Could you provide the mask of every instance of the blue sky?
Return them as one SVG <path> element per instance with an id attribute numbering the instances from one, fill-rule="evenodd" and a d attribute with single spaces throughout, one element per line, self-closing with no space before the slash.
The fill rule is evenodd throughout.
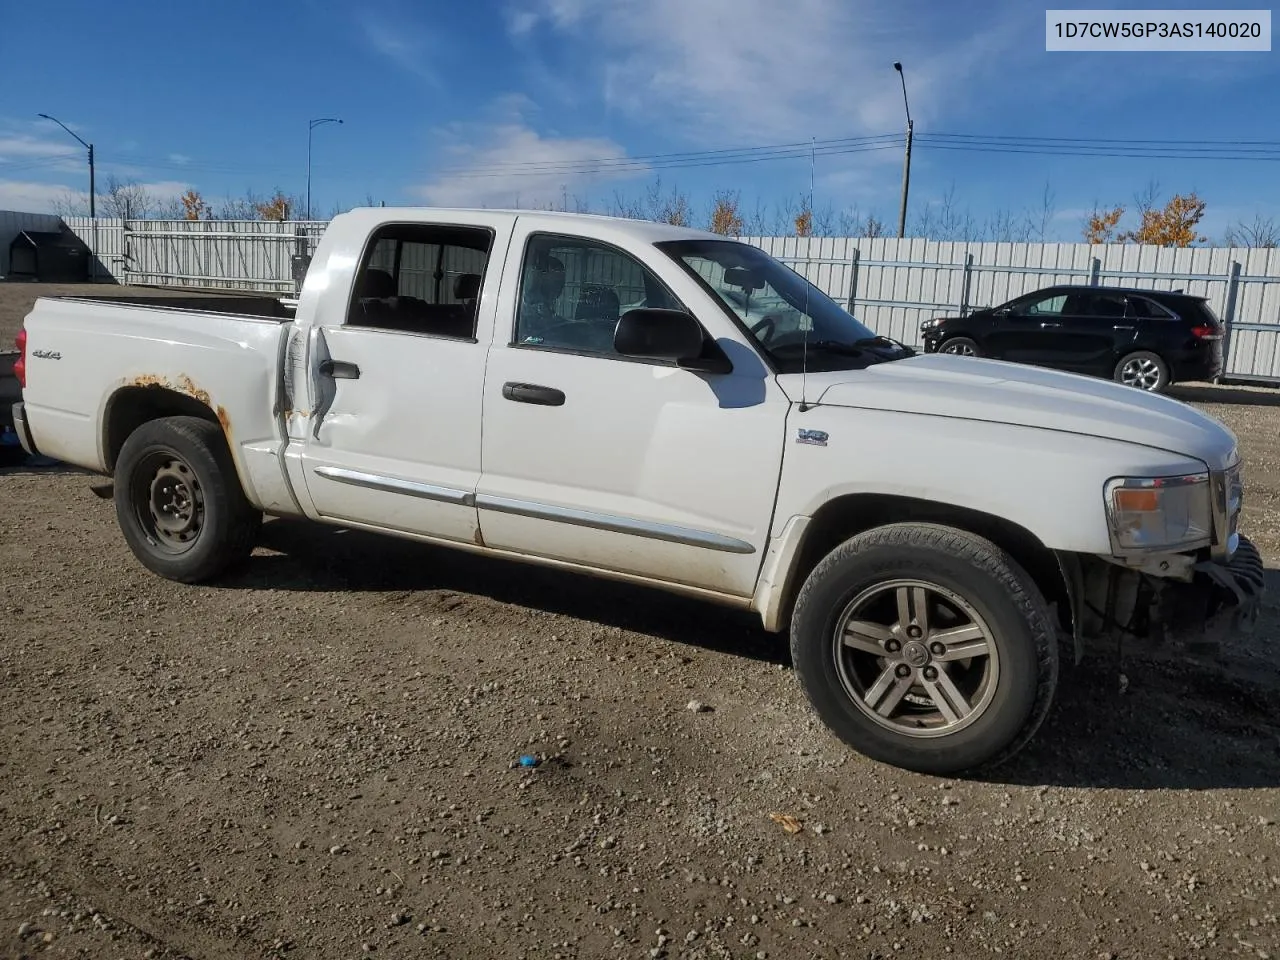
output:
<path id="1" fill-rule="evenodd" d="M 53 114 L 96 145 L 100 183 L 113 172 L 170 197 L 193 185 L 212 201 L 247 191 L 304 193 L 308 118 L 334 116 L 345 122 L 315 130 L 312 195 L 317 213 L 374 201 L 495 206 L 559 201 L 567 193 L 601 206 L 619 193 L 638 198 L 655 177 L 689 195 L 700 215 L 717 189 L 738 189 L 744 207 L 773 207 L 810 190 L 809 158 L 654 170 L 642 162 L 586 168 L 580 162 L 902 133 L 902 92 L 891 62 L 904 61 L 916 133 L 1143 139 L 1280 139 L 1280 54 L 1085 54 L 1044 52 L 1044 6 L 1003 0 L 969 5 L 948 0 L 428 0 L 409 2 L 293 0 L 175 4 L 138 0 L 110 5 L 64 0 L 56 4 L 9 3 L 0 35 L 0 208 L 43 211 L 87 180 L 80 146 L 36 113 Z M 1082 214 L 1094 204 L 1127 204 L 1153 180 L 1168 194 L 1195 189 L 1209 202 L 1203 229 L 1215 236 L 1233 219 L 1280 215 L 1280 162 L 1058 156 L 942 150 L 921 142 L 912 159 L 911 219 L 949 192 L 980 221 L 1002 210 L 1039 208 L 1046 183 L 1055 199 L 1051 239 L 1078 239 Z M 871 212 L 896 225 L 902 162 L 900 140 L 883 149 L 818 157 L 814 170 L 815 206 Z"/>

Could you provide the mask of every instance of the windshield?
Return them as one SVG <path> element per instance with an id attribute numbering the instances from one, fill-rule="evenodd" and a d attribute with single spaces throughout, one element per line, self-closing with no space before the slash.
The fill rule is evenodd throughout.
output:
<path id="1" fill-rule="evenodd" d="M 759 248 L 738 241 L 700 240 L 662 241 L 656 245 L 702 281 L 707 289 L 740 319 L 755 339 L 783 368 L 797 365 L 806 349 L 857 354 L 870 345 L 894 346 L 871 331 L 810 282 Z"/>

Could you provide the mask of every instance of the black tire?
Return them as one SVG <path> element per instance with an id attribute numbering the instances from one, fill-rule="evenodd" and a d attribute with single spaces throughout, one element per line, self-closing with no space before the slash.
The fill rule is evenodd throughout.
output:
<path id="1" fill-rule="evenodd" d="M 1156 353 L 1149 351 L 1135 351 L 1121 358 L 1114 368 L 1113 379 L 1117 382 L 1155 393 L 1163 393 L 1170 383 L 1170 372 L 1167 363 Z"/>
<path id="2" fill-rule="evenodd" d="M 938 352 L 977 357 L 981 356 L 978 344 L 971 337 L 957 336 L 946 339 L 939 345 Z"/>
<path id="3" fill-rule="evenodd" d="M 899 523 L 876 528 L 850 538 L 819 562 L 799 591 L 791 622 L 791 651 L 800 686 L 825 724 L 848 745 L 871 759 L 922 773 L 942 776 L 996 766 L 1016 754 L 1034 735 L 1050 709 L 1059 673 L 1058 639 L 1052 616 L 1040 589 L 1013 558 L 990 541 L 961 530 L 940 525 Z M 896 731 L 871 718 L 847 687 L 850 657 L 862 657 L 873 675 L 883 662 L 862 651 L 851 651 L 836 637 L 850 603 L 873 589 L 896 581 L 927 581 L 961 598 L 979 616 L 997 653 L 987 666 L 995 674 L 964 727 L 930 736 Z M 902 723 L 915 723 L 927 707 L 911 701 L 919 687 L 909 687 Z M 978 662 L 976 658 L 955 665 L 966 671 Z M 910 681 L 929 676 L 925 666 Z M 933 608 L 941 614 L 961 607 Z"/>
<path id="4" fill-rule="evenodd" d="M 114 497 L 118 523 L 132 552 L 146 568 L 165 578 L 186 583 L 207 582 L 234 568 L 251 554 L 262 524 L 262 515 L 246 499 L 222 432 L 216 424 L 196 417 L 178 416 L 149 421 L 136 429 L 126 440 L 116 461 Z M 173 515 L 161 518 L 154 506 L 158 498 L 168 501 L 161 506 L 173 510 Z"/>

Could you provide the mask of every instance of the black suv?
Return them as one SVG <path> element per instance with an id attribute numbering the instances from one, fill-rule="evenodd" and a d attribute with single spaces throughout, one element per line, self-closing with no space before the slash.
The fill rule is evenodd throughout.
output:
<path id="1" fill-rule="evenodd" d="M 1105 378 L 1153 392 L 1161 392 L 1172 382 L 1218 380 L 1223 370 L 1223 327 L 1204 297 L 1164 291 L 1063 284 L 1036 291 L 1000 305 L 959 318 L 938 318 L 921 323 L 925 353 L 941 352 L 1019 362 Z"/>

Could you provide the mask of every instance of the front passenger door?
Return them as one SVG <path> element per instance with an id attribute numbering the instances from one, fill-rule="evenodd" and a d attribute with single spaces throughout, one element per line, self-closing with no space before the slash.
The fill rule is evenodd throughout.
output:
<path id="1" fill-rule="evenodd" d="M 658 271 L 678 272 L 675 262 L 653 266 L 664 255 L 648 246 L 651 262 L 601 239 L 541 232 L 518 223 L 511 249 L 524 249 L 515 285 L 504 282 L 497 333 L 489 355 L 483 406 L 483 470 L 476 498 L 483 543 L 497 549 L 746 598 L 752 595 L 767 545 L 782 459 L 788 400 L 772 377 L 745 368 L 716 374 L 691 371 L 669 363 L 624 357 L 613 350 L 613 330 L 628 305 L 687 310 Z"/>
<path id="2" fill-rule="evenodd" d="M 987 355 L 996 359 L 1032 364 L 1053 365 L 1052 334 L 1062 326 L 1064 309 L 1068 298 L 1066 292 L 1051 292 L 1035 294 L 1011 302 L 1008 313 L 999 318 L 998 325 L 987 338 Z"/>

